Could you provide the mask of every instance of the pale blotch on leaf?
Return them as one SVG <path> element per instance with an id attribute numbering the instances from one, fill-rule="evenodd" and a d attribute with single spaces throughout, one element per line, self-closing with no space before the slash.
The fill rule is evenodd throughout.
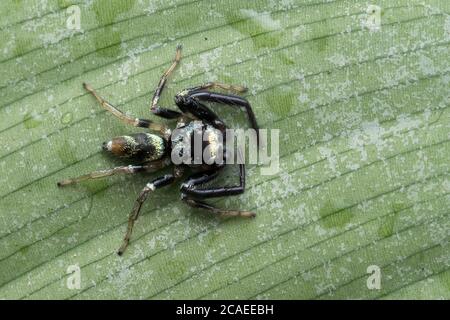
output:
<path id="1" fill-rule="evenodd" d="M 297 100 L 296 96 L 297 92 L 292 86 L 287 86 L 287 85 L 276 89 L 275 91 L 270 91 L 266 97 L 266 101 L 268 108 L 278 115 L 280 116 L 284 116 L 288 114 L 294 106 L 294 105 Z"/>
<path id="2" fill-rule="evenodd" d="M 400 203 L 399 202 L 395 202 L 392 206 L 392 213 L 387 216 L 382 218 L 382 221 L 377 231 L 377 234 L 382 238 L 386 238 L 392 236 L 394 233 L 394 227 L 396 222 L 398 218 L 399 212 L 400 211 L 402 210 L 404 206 Z"/>
<path id="3" fill-rule="evenodd" d="M 351 209 L 340 209 L 335 206 L 331 201 L 326 201 L 322 207 L 319 212 L 321 219 L 321 224 L 326 228 L 342 228 L 346 226 L 351 220 L 355 216 Z"/>
<path id="4" fill-rule="evenodd" d="M 71 146 L 68 139 L 64 139 L 58 146 L 56 149 L 57 154 L 60 159 L 64 165 L 69 166 L 75 163 L 78 159 L 76 155 L 76 150 L 73 148 Z"/>
<path id="5" fill-rule="evenodd" d="M 73 118 L 73 114 L 71 112 L 67 112 L 63 114 L 61 118 L 61 123 L 65 125 L 70 124 Z"/>
<path id="6" fill-rule="evenodd" d="M 30 129 L 38 127 L 42 122 L 42 117 L 33 113 L 27 113 L 23 118 L 23 123 L 25 127 L 25 128 Z"/>
<path id="7" fill-rule="evenodd" d="M 95 34 L 94 39 L 97 54 L 104 57 L 115 57 L 120 54 L 121 48 L 122 36 L 120 32 L 115 28 L 113 24 L 120 15 L 130 10 L 135 5 L 135 0 L 131 0 L 117 1 L 113 2 L 104 0 L 95 0 L 93 6 L 93 8 L 99 25 L 106 26 L 105 30 L 101 30 Z"/>
<path id="8" fill-rule="evenodd" d="M 228 24 L 242 34 L 250 36 L 255 48 L 259 49 L 262 48 L 271 48 L 279 46 L 281 33 L 276 31 L 282 29 L 281 23 L 273 18 L 269 12 L 258 12 L 254 10 L 240 9 L 242 10 L 224 13 Z"/>
<path id="9" fill-rule="evenodd" d="M 165 274 L 172 280 L 179 280 L 185 273 L 187 269 L 186 264 L 187 263 L 182 260 L 178 259 L 173 259 L 173 258 L 164 264 L 163 263 L 162 269 L 161 271 Z"/>

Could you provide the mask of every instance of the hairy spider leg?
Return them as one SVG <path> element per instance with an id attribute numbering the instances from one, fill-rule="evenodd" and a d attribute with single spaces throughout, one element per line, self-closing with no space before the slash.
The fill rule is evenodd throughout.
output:
<path id="1" fill-rule="evenodd" d="M 143 188 L 135 202 L 135 204 L 129 216 L 127 229 L 121 246 L 118 251 L 118 255 L 122 255 L 128 246 L 133 229 L 135 221 L 137 220 L 142 206 L 149 194 L 151 192 L 164 186 L 166 186 L 174 182 L 175 178 L 172 174 L 168 174 L 161 177 L 157 178 L 150 182 Z"/>
<path id="2" fill-rule="evenodd" d="M 239 94 L 245 93 L 248 89 L 246 87 L 238 85 L 228 84 L 216 82 L 208 82 L 198 86 L 187 89 L 190 92 L 202 90 L 206 90 L 218 88 L 231 92 L 233 92 Z"/>
<path id="3" fill-rule="evenodd" d="M 169 76 L 174 70 L 181 59 L 181 45 L 178 45 L 176 49 L 176 54 L 172 64 L 163 74 L 161 77 L 152 99 L 151 108 L 150 107 L 151 112 L 158 116 L 168 119 L 174 119 L 180 117 L 181 113 L 177 111 L 172 110 L 158 106 L 158 102 L 163 90 Z"/>
<path id="4" fill-rule="evenodd" d="M 147 119 L 134 118 L 127 115 L 112 105 L 100 96 L 98 94 L 89 84 L 83 83 L 84 88 L 89 92 L 96 98 L 103 108 L 110 112 L 124 123 L 137 127 L 148 128 L 155 131 L 159 132 L 164 135 L 168 135 L 167 134 L 169 130 L 165 125 L 157 123 Z"/>
<path id="5" fill-rule="evenodd" d="M 245 188 L 245 165 L 240 163 L 240 182 L 238 186 L 213 187 L 202 189 L 198 186 L 212 180 L 218 176 L 219 171 L 222 167 L 217 168 L 192 175 L 181 185 L 182 200 L 192 207 L 205 209 L 221 216 L 231 216 L 254 217 L 257 215 L 252 212 L 244 210 L 233 210 L 221 209 L 213 206 L 198 199 L 201 199 L 242 194 Z"/>
<path id="6" fill-rule="evenodd" d="M 95 171 L 75 178 L 71 178 L 63 180 L 56 184 L 60 187 L 78 183 L 82 181 L 97 179 L 115 175 L 120 174 L 134 174 L 142 172 L 153 172 L 158 170 L 168 165 L 167 159 L 164 159 L 142 165 L 135 165 L 121 166 L 110 169 Z"/>

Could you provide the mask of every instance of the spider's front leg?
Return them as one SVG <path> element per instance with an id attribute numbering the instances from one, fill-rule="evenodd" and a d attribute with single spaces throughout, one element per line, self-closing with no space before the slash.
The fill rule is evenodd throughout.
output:
<path id="1" fill-rule="evenodd" d="M 135 221 L 137 220 L 142 206 L 149 194 L 151 192 L 164 186 L 171 184 L 175 179 L 174 175 L 168 174 L 154 180 L 150 182 L 142 189 L 129 216 L 127 230 L 121 246 L 118 251 L 118 255 L 122 255 L 128 246 L 133 229 Z"/>
<path id="2" fill-rule="evenodd" d="M 244 217 L 253 218 L 257 215 L 253 212 L 242 210 L 235 210 L 223 209 L 215 207 L 203 201 L 184 195 L 182 195 L 182 200 L 188 205 L 194 208 L 197 208 L 206 210 L 218 215 L 222 217 Z"/>
<path id="3" fill-rule="evenodd" d="M 200 188 L 199 186 L 216 178 L 219 172 L 220 168 L 214 169 L 209 171 L 198 173 L 193 175 L 181 186 L 182 196 L 182 200 L 191 207 L 204 209 L 224 217 L 237 216 L 253 218 L 257 215 L 253 212 L 245 210 L 231 210 L 218 208 L 198 199 L 202 199 L 216 197 L 221 197 L 242 194 L 245 189 L 245 168 L 244 164 L 240 164 L 240 183 L 236 186 L 213 187 L 207 188 Z"/>
<path id="4" fill-rule="evenodd" d="M 206 120 L 214 125 L 219 129 L 224 129 L 223 121 L 209 108 L 199 101 L 215 102 L 224 105 L 243 107 L 246 112 L 251 126 L 256 132 L 257 143 L 259 146 L 259 127 L 256 118 L 249 102 L 244 98 L 235 95 L 212 92 L 208 91 L 208 89 L 215 88 L 219 88 L 237 93 L 245 92 L 248 89 L 242 86 L 231 85 L 213 82 L 210 82 L 203 85 L 184 90 L 177 94 L 175 98 L 175 101 L 180 110 L 184 113 L 189 113 L 202 120 Z"/>

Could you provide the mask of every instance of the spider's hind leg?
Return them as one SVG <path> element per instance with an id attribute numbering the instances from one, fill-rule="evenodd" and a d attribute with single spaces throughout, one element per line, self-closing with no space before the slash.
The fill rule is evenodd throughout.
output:
<path id="1" fill-rule="evenodd" d="M 78 183 L 84 181 L 98 179 L 119 174 L 134 174 L 142 172 L 153 172 L 159 170 L 167 165 L 167 160 L 157 161 L 143 165 L 135 165 L 121 166 L 110 169 L 96 171 L 83 175 L 73 178 L 69 178 L 58 182 L 57 185 L 61 187 Z"/>
<path id="2" fill-rule="evenodd" d="M 69 185 L 76 184 L 83 181 L 97 179 L 115 175 L 120 174 L 134 174 L 138 172 L 145 171 L 144 166 L 122 166 L 114 168 L 103 170 L 96 171 L 83 175 L 79 176 L 75 178 L 70 178 L 57 182 L 58 187 L 61 187 Z"/>

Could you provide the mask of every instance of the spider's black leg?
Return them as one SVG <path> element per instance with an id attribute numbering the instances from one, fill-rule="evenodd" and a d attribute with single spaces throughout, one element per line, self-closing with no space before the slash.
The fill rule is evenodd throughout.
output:
<path id="1" fill-rule="evenodd" d="M 197 199 L 200 199 L 235 195 L 243 193 L 245 188 L 245 168 L 242 163 L 240 166 L 240 184 L 237 186 L 215 187 L 203 189 L 198 188 L 198 186 L 217 177 L 219 171 L 222 167 L 208 171 L 193 175 L 181 186 L 182 200 L 192 207 L 202 208 L 224 216 L 235 216 L 254 217 L 255 213 L 247 211 L 220 209 Z"/>
<path id="2" fill-rule="evenodd" d="M 180 190 L 184 193 L 184 191 L 189 189 L 193 187 L 210 181 L 216 178 L 223 167 L 224 166 L 220 166 L 220 167 L 213 168 L 209 170 L 196 173 L 191 175 L 181 186 Z"/>
<path id="3" fill-rule="evenodd" d="M 149 193 L 157 189 L 170 184 L 175 180 L 174 176 L 172 174 L 168 174 L 154 180 L 146 185 L 142 190 L 138 197 L 132 210 L 129 216 L 128 224 L 126 233 L 121 246 L 118 251 L 118 255 L 122 255 L 126 249 L 130 240 L 134 224 L 138 217 L 142 206 L 144 202 L 147 198 Z"/>
<path id="4" fill-rule="evenodd" d="M 179 62 L 181 58 L 181 47 L 179 44 L 176 49 L 176 54 L 174 60 L 172 64 L 163 74 L 156 89 L 152 99 L 151 108 L 151 112 L 158 116 L 168 119 L 174 119 L 180 117 L 182 113 L 158 106 L 158 102 L 168 78 L 174 70 Z"/>
<path id="5" fill-rule="evenodd" d="M 220 130 L 225 130 L 226 126 L 224 122 L 209 108 L 201 103 L 197 100 L 185 95 L 178 94 L 175 98 L 175 101 L 179 109 L 187 116 L 199 119 L 211 124 L 216 128 Z"/>
<path id="6" fill-rule="evenodd" d="M 83 181 L 102 178 L 119 174 L 134 174 L 142 172 L 153 172 L 158 170 L 164 167 L 168 164 L 165 159 L 142 165 L 137 165 L 121 166 L 110 169 L 95 171 L 75 178 L 71 178 L 63 180 L 56 184 L 60 187 L 78 183 Z"/>
<path id="7" fill-rule="evenodd" d="M 203 179 L 196 175 L 192 177 L 188 178 L 188 180 L 182 184 L 181 189 L 182 193 L 191 196 L 198 198 L 208 198 L 228 196 L 242 194 L 245 189 L 245 164 L 239 164 L 240 173 L 239 175 L 240 181 L 239 185 L 235 186 L 215 187 L 204 189 L 196 187 L 201 184 L 211 180 L 217 176 L 217 171 L 208 171 L 203 173 L 204 177 Z"/>
<path id="8" fill-rule="evenodd" d="M 199 208 L 207 210 L 219 215 L 223 217 L 232 217 L 237 216 L 253 218 L 257 215 L 254 212 L 242 210 L 233 210 L 221 209 L 213 206 L 205 202 L 183 195 L 182 200 L 188 205 L 195 208 Z"/>
<path id="9" fill-rule="evenodd" d="M 99 102 L 103 108 L 110 112 L 124 123 L 132 125 L 138 127 L 148 128 L 155 131 L 158 131 L 163 134 L 166 134 L 167 128 L 165 125 L 156 123 L 150 120 L 131 117 L 127 115 L 112 105 L 100 96 L 98 94 L 89 84 L 83 83 L 84 88 L 92 94 Z"/>
<path id="10" fill-rule="evenodd" d="M 216 93 L 203 90 L 193 90 L 187 89 L 176 95 L 175 100 L 177 105 L 183 113 L 189 113 L 202 120 L 207 121 L 212 124 L 217 128 L 221 130 L 225 129 L 225 125 L 221 119 L 211 110 L 200 102 L 201 100 L 206 101 L 215 102 L 226 105 L 243 107 L 246 111 L 252 128 L 256 131 L 257 144 L 259 145 L 259 128 L 254 114 L 249 102 L 245 99 L 239 96 Z"/>
<path id="11" fill-rule="evenodd" d="M 202 101 L 214 102 L 226 105 L 234 106 L 238 106 L 244 108 L 247 114 L 250 123 L 252 128 L 256 130 L 257 136 L 258 138 L 258 130 L 259 128 L 253 111 L 248 101 L 240 96 L 225 94 L 206 91 L 199 90 L 201 91 L 195 91 L 187 94 L 192 98 Z"/>

